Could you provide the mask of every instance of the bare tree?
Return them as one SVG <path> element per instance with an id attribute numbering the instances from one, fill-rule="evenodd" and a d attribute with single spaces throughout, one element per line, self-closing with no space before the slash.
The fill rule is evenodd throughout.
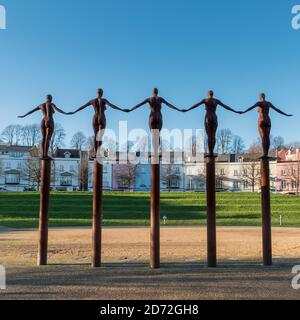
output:
<path id="1" fill-rule="evenodd" d="M 10 145 L 14 145 L 16 141 L 18 141 L 17 137 L 16 139 L 16 134 L 18 130 L 17 127 L 19 126 L 15 125 L 9 125 L 3 130 L 1 134 L 1 139 L 2 137 L 3 141 Z"/>
<path id="2" fill-rule="evenodd" d="M 19 145 L 22 139 L 22 135 L 23 127 L 20 125 L 15 125 L 15 145 Z"/>
<path id="3" fill-rule="evenodd" d="M 168 164 L 166 165 L 162 165 L 161 176 L 161 181 L 164 184 L 170 193 L 171 189 L 176 188 L 178 189 L 180 185 L 181 176 L 177 166 L 173 164 Z"/>
<path id="4" fill-rule="evenodd" d="M 263 152 L 262 148 L 262 144 L 259 138 L 257 140 L 252 143 L 248 151 L 250 153 L 254 154 L 258 154 Z"/>
<path id="5" fill-rule="evenodd" d="M 30 146 L 35 146 L 39 144 L 41 139 L 41 135 L 40 126 L 37 124 L 33 124 L 31 125 L 27 125 L 22 128 L 22 137 L 23 145 Z"/>
<path id="6" fill-rule="evenodd" d="M 295 141 L 291 142 L 285 145 L 285 147 L 288 149 L 295 148 L 297 148 L 295 149 L 300 148 L 300 141 Z"/>
<path id="7" fill-rule="evenodd" d="M 300 159 L 297 159 L 299 160 L 295 163 L 291 164 L 288 170 L 288 176 L 291 182 L 291 183 L 295 184 L 296 188 L 296 193 L 298 197 L 299 195 L 300 189 L 299 191 L 300 183 Z"/>
<path id="8" fill-rule="evenodd" d="M 243 182 L 250 188 L 251 188 L 252 192 L 255 192 L 255 187 L 258 185 L 260 185 L 260 176 L 261 178 L 260 169 L 260 165 L 258 162 L 252 161 L 253 162 L 243 164 L 242 167 L 242 169 L 240 173 L 240 177 Z"/>
<path id="9" fill-rule="evenodd" d="M 86 141 L 85 148 L 89 153 L 89 154 L 93 154 L 94 150 L 94 138 L 95 137 L 92 136 L 88 137 Z"/>
<path id="10" fill-rule="evenodd" d="M 73 136 L 71 142 L 71 147 L 77 149 L 81 151 L 85 145 L 87 141 L 87 139 L 83 132 L 81 131 L 77 131 Z"/>
<path id="11" fill-rule="evenodd" d="M 54 131 L 50 144 L 50 151 L 52 155 L 55 153 L 56 149 L 57 149 L 64 146 L 64 142 L 66 135 L 64 128 L 58 123 L 57 124 L 56 122 Z"/>
<path id="12" fill-rule="evenodd" d="M 284 138 L 280 136 L 277 136 L 273 138 L 272 141 L 272 146 L 275 150 L 279 150 L 283 148 L 284 148 L 284 142 L 285 144 Z"/>
<path id="13" fill-rule="evenodd" d="M 131 190 L 134 188 L 134 184 L 136 177 L 136 166 L 132 164 L 128 163 L 129 164 L 120 165 L 118 166 L 118 170 L 116 174 L 117 181 L 120 188 L 125 189 Z"/>
<path id="14" fill-rule="evenodd" d="M 28 180 L 30 184 L 38 190 L 39 190 L 41 181 L 41 173 L 40 158 L 35 156 L 33 157 L 31 157 L 25 161 L 23 168 L 22 173 L 26 180 Z"/>
<path id="15" fill-rule="evenodd" d="M 237 135 L 235 135 L 233 139 L 232 146 L 232 151 L 234 154 L 238 154 L 242 153 L 245 149 L 245 145 L 242 137 L 241 137 Z"/>
<path id="16" fill-rule="evenodd" d="M 231 148 L 232 138 L 232 133 L 230 129 L 221 129 L 223 130 L 219 130 L 217 134 L 217 147 L 218 151 L 222 153 L 222 154 L 229 153 Z"/>
<path id="17" fill-rule="evenodd" d="M 80 185 L 80 190 L 83 191 L 87 191 L 88 189 L 88 184 L 90 175 L 89 168 L 89 155 L 88 151 L 85 151 L 81 152 L 81 161 L 79 167 L 79 172 L 78 176 Z"/>

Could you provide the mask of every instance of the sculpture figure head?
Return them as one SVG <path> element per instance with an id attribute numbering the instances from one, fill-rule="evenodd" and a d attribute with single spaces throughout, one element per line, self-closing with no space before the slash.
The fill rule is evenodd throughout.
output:
<path id="1" fill-rule="evenodd" d="M 46 97 L 46 101 L 47 103 L 51 103 L 53 98 L 52 95 L 48 94 Z"/>
<path id="2" fill-rule="evenodd" d="M 103 96 L 103 92 L 104 94 L 103 89 L 99 88 L 97 91 L 97 94 L 98 98 L 102 98 Z"/>
<path id="3" fill-rule="evenodd" d="M 213 90 L 209 90 L 208 94 L 208 98 L 211 99 L 213 98 L 214 94 Z"/>
<path id="4" fill-rule="evenodd" d="M 265 101 L 266 97 L 267 96 L 263 93 L 261 93 L 260 96 L 260 101 Z"/>
<path id="5" fill-rule="evenodd" d="M 159 92 L 157 88 L 154 88 L 152 92 L 153 96 L 156 97 L 158 96 L 158 92 Z"/>

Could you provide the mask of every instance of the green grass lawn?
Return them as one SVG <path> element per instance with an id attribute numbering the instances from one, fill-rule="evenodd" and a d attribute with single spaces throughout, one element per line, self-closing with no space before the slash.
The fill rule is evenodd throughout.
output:
<path id="1" fill-rule="evenodd" d="M 150 197 L 148 193 L 104 193 L 104 225 L 111 226 L 142 226 L 149 225 L 150 205 Z M 217 222 L 219 226 L 261 226 L 260 199 L 260 194 L 242 193 L 217 193 Z M 91 226 L 92 208 L 92 193 L 51 193 L 50 220 L 50 227 L 75 226 Z M 161 193 L 161 217 L 167 216 L 169 225 L 206 225 L 206 202 L 204 193 Z M 32 228 L 38 226 L 39 193 L 0 193 L 0 226 L 20 228 Z M 279 226 L 279 216 L 283 215 L 284 226 L 293 227 L 300 227 L 300 197 L 285 195 L 272 195 L 272 222 L 274 226 Z"/>

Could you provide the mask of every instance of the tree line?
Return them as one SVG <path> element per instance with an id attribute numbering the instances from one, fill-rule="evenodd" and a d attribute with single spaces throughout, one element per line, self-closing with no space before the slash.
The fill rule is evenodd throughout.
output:
<path id="1" fill-rule="evenodd" d="M 5 143 L 14 146 L 38 146 L 40 142 L 41 138 L 40 126 L 37 124 L 30 124 L 25 126 L 17 125 L 9 125 L 1 132 L 0 139 Z M 247 149 L 244 140 L 241 136 L 234 134 L 230 129 L 226 128 L 218 130 L 217 135 L 217 139 L 216 152 L 220 154 L 238 154 L 246 152 L 253 153 L 261 153 L 261 142 L 258 137 Z M 82 131 L 78 131 L 73 136 L 69 144 L 70 147 L 76 149 L 89 151 L 93 149 L 93 137 L 87 137 Z M 66 133 L 63 127 L 58 123 L 56 123 L 54 133 L 51 141 L 50 148 L 51 153 L 53 154 L 57 148 L 65 147 L 66 143 Z M 271 138 L 273 150 L 296 148 L 300 148 L 300 142 L 296 141 L 291 143 L 285 143 L 284 138 L 280 136 L 276 136 Z M 207 142 L 205 137 L 205 149 L 207 149 Z M 116 149 L 116 144 L 113 149 Z"/>

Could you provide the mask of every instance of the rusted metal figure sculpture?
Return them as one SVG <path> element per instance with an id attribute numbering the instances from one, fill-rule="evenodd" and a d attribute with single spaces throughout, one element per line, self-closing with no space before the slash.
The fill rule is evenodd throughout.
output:
<path id="1" fill-rule="evenodd" d="M 163 103 L 170 108 L 178 111 L 182 111 L 177 108 L 168 102 L 164 99 L 158 96 L 158 89 L 154 88 L 152 93 L 153 95 L 131 109 L 130 112 L 137 109 L 145 104 L 149 104 L 151 111 L 149 119 L 149 127 L 151 131 L 152 136 L 153 154 L 151 166 L 151 220 L 150 243 L 150 264 L 151 268 L 159 268 L 160 264 L 160 163 L 159 158 L 160 132 L 163 126 L 163 119 L 161 111 Z"/>
<path id="2" fill-rule="evenodd" d="M 67 115 L 68 113 L 65 112 L 60 109 L 54 104 L 52 103 L 52 99 L 53 99 L 51 95 L 47 95 L 46 100 L 46 102 L 40 105 L 34 109 L 22 116 L 19 116 L 19 118 L 24 118 L 31 114 L 40 110 L 44 113 L 44 117 L 41 123 L 42 141 L 41 145 L 42 151 L 42 159 L 49 159 L 49 154 L 48 156 L 50 143 L 54 130 L 54 122 L 53 115 L 56 111 L 63 114 Z"/>
<path id="3" fill-rule="evenodd" d="M 247 109 L 244 113 L 248 112 L 258 107 L 259 116 L 258 125 L 259 133 L 261 137 L 262 141 L 263 156 L 261 158 L 261 196 L 262 218 L 262 233 L 263 255 L 263 261 L 266 266 L 272 265 L 272 243 L 271 220 L 271 212 L 270 189 L 270 171 L 269 162 L 270 158 L 268 156 L 269 154 L 270 142 L 271 120 L 269 115 L 270 109 L 272 109 L 281 114 L 286 116 L 290 116 L 274 106 L 271 102 L 267 101 L 264 92 L 260 96 L 260 101 L 253 106 Z"/>
<path id="4" fill-rule="evenodd" d="M 125 112 L 129 112 L 130 111 L 126 109 L 122 109 L 109 102 L 107 99 L 103 98 L 103 89 L 98 89 L 97 92 L 97 98 L 90 100 L 90 101 L 73 112 L 70 112 L 67 114 L 72 115 L 81 111 L 90 106 L 93 106 L 95 114 L 93 118 L 94 141 L 94 157 L 96 157 L 98 149 L 102 144 L 102 140 L 106 127 L 106 120 L 105 111 L 107 110 L 106 106 L 108 106 L 112 108 L 113 109 Z"/>
<path id="5" fill-rule="evenodd" d="M 271 120 L 269 115 L 270 109 L 272 109 L 281 114 L 288 117 L 293 116 L 288 114 L 287 114 L 274 106 L 271 102 L 267 101 L 266 102 L 266 97 L 264 93 L 260 93 L 260 101 L 258 102 L 253 106 L 244 111 L 243 113 L 246 113 L 256 108 L 258 108 L 259 115 L 258 126 L 260 136 L 262 140 L 263 156 L 263 157 L 267 158 L 269 153 L 270 145 Z"/>
<path id="6" fill-rule="evenodd" d="M 41 147 L 42 151 L 41 166 L 41 178 L 40 199 L 39 222 L 39 239 L 38 254 L 37 263 L 39 266 L 43 265 L 47 265 L 48 253 L 48 230 L 49 210 L 50 194 L 51 172 L 51 157 L 49 157 L 49 149 L 50 143 L 54 130 L 54 122 L 53 115 L 55 111 L 59 112 L 63 114 L 67 114 L 52 103 L 52 96 L 47 94 L 46 102 L 40 105 L 31 111 L 24 115 L 18 118 L 23 118 L 37 111 L 42 110 L 44 117 L 41 123 L 42 139 Z"/>
<path id="7" fill-rule="evenodd" d="M 201 101 L 190 108 L 186 110 L 183 110 L 183 112 L 187 112 L 197 108 L 202 105 L 205 105 L 206 109 L 205 123 L 205 127 L 207 135 L 208 141 L 208 149 L 209 151 L 207 156 L 209 157 L 213 157 L 214 155 L 214 151 L 216 143 L 216 134 L 218 126 L 218 120 L 217 116 L 216 111 L 218 105 L 224 108 L 229 111 L 240 114 L 242 114 L 242 112 L 241 111 L 237 111 L 221 102 L 220 100 L 213 98 L 214 94 L 214 93 L 211 89 L 208 93 L 208 98 Z"/>
<path id="8" fill-rule="evenodd" d="M 183 112 L 187 112 L 191 110 L 195 109 L 204 104 L 206 108 L 205 126 L 208 142 L 208 154 L 206 155 L 207 195 L 207 259 L 209 267 L 216 267 L 217 263 L 216 233 L 216 196 L 215 192 L 216 188 L 215 163 L 215 156 L 214 151 L 216 143 L 216 134 L 218 126 L 218 120 L 216 112 L 218 104 L 227 110 L 237 113 L 241 114 L 242 112 L 237 111 L 221 102 L 221 101 L 213 98 L 214 94 L 211 89 L 208 93 L 208 98 L 201 101 L 193 106 L 187 110 L 183 110 Z"/>
<path id="9" fill-rule="evenodd" d="M 93 211 L 92 248 L 92 267 L 100 267 L 101 265 L 102 232 L 102 218 L 103 186 L 103 164 L 101 159 L 96 159 L 98 152 L 102 146 L 102 142 L 103 136 L 105 132 L 106 126 L 106 115 L 105 117 L 106 105 L 116 110 L 127 112 L 130 110 L 124 110 L 116 106 L 103 97 L 103 90 L 98 88 L 97 94 L 97 98 L 95 98 L 73 112 L 67 113 L 70 115 L 74 114 L 88 107 L 89 106 L 93 106 L 95 114 L 93 118 L 94 140 L 94 171 L 93 204 Z"/>

